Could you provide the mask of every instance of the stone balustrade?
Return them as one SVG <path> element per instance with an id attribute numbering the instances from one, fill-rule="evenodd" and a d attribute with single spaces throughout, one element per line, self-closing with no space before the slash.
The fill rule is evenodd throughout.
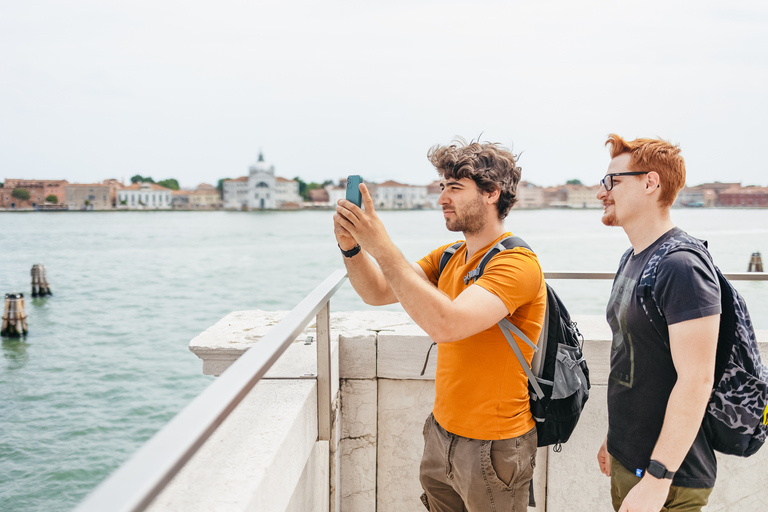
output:
<path id="1" fill-rule="evenodd" d="M 422 512 L 418 468 L 422 450 L 422 426 L 434 402 L 435 348 L 423 377 L 419 376 L 431 339 L 403 313 L 365 311 L 331 313 L 334 420 L 331 442 L 317 440 L 315 365 L 315 345 L 306 339 L 316 334 L 310 325 L 155 501 L 150 511 L 277 511 Z M 607 430 L 606 392 L 611 334 L 602 316 L 574 316 L 585 339 L 584 352 L 589 364 L 592 387 L 590 397 L 577 429 L 559 454 L 540 447 L 534 479 L 537 511 L 611 511 L 608 480 L 597 469 L 596 454 Z M 203 360 L 203 373 L 218 376 L 287 313 L 283 312 L 235 311 L 192 340 L 189 348 Z M 763 511 L 768 507 L 768 447 L 747 459 L 719 455 L 719 478 L 706 511 Z M 764 360 L 768 360 L 768 342 L 760 345 Z M 768 332 L 758 332 L 759 339 L 768 340 Z"/>

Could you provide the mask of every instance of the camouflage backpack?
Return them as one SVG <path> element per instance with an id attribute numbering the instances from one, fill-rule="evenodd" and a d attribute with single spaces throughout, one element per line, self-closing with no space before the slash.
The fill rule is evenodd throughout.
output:
<path id="1" fill-rule="evenodd" d="M 703 422 L 705 432 L 714 449 L 723 453 L 746 457 L 755 453 L 764 443 L 768 434 L 768 369 L 762 363 L 753 326 L 744 300 L 716 266 L 715 267 L 721 290 L 721 313 L 713 388 Z M 705 242 L 684 233 L 672 237 L 661 245 L 651 257 L 644 270 L 637 288 L 637 294 L 647 316 L 664 340 L 669 344 L 667 323 L 654 295 L 654 286 L 659 264 L 663 257 L 674 251 L 685 250 L 704 255 L 714 264 Z M 623 258 L 628 258 L 631 253 L 631 248 Z"/>

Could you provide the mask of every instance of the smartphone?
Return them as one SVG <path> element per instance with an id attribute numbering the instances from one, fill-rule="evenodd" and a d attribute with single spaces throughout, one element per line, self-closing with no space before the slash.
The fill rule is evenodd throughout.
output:
<path id="1" fill-rule="evenodd" d="M 360 191 L 359 186 L 363 182 L 363 178 L 359 175 L 351 175 L 347 177 L 346 199 L 361 207 L 362 200 Z"/>

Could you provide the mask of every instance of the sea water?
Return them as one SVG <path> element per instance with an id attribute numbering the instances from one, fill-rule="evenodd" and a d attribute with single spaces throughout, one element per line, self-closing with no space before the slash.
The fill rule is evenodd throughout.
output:
<path id="1" fill-rule="evenodd" d="M 0 511 L 68 511 L 213 380 L 201 374 L 201 362 L 187 349 L 188 341 L 231 311 L 248 309 L 289 310 L 343 262 L 332 233 L 332 211 L 294 211 L 286 212 L 104 212 L 0 214 L 0 293 L 24 292 L 30 334 L 23 340 L 3 338 L 0 362 Z M 599 210 L 522 210 L 511 213 L 506 228 L 525 239 L 537 253 L 545 270 L 615 271 L 620 257 L 629 244 L 622 230 L 601 225 Z M 708 240 L 716 262 L 724 272 L 745 272 L 753 251 L 768 251 L 768 210 L 673 209 L 673 221 L 693 235 Z M 460 235 L 446 231 L 440 211 L 380 211 L 391 238 L 409 260 L 415 260 L 440 245 L 456 241 Z M 573 314 L 603 315 L 611 281 L 554 281 L 554 285 Z M 757 328 L 768 329 L 768 282 L 735 282 L 746 299 Z M 30 268 L 37 263 L 45 264 L 53 297 L 30 299 Z M 347 283 L 331 300 L 331 310 L 367 310 Z"/>

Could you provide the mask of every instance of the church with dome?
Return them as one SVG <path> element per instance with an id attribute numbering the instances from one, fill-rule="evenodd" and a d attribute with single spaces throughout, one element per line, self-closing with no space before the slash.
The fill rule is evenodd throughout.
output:
<path id="1" fill-rule="evenodd" d="M 275 176 L 275 168 L 264 160 L 263 154 L 260 150 L 256 164 L 250 166 L 248 176 L 223 181 L 223 201 L 225 209 L 252 210 L 293 208 L 300 208 L 303 200 L 299 194 L 299 182 Z"/>

